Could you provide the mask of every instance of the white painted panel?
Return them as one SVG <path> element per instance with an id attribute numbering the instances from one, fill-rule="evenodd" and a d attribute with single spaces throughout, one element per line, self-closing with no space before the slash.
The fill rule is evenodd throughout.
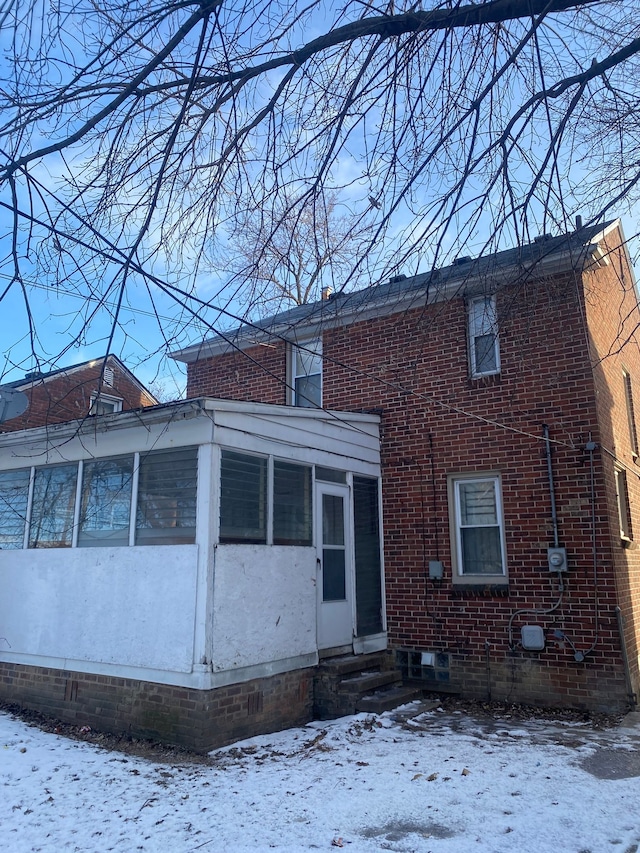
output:
<path id="1" fill-rule="evenodd" d="M 316 554 L 313 548 L 249 545 L 221 545 L 216 548 L 214 574 L 213 671 L 229 670 L 316 652 L 316 594 L 315 590 Z"/>
<path id="2" fill-rule="evenodd" d="M 0 634 L 7 642 L 0 642 L 0 656 L 10 650 L 13 661 L 20 654 L 190 673 L 193 661 L 194 623 L 198 545 L 165 546 L 0 551 Z"/>

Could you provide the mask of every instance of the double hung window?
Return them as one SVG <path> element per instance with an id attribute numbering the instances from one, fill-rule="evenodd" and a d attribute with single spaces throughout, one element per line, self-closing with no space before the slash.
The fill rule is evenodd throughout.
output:
<path id="1" fill-rule="evenodd" d="M 629 542 L 632 540 L 632 534 L 630 510 L 626 472 L 621 468 L 615 468 L 615 478 L 617 505 L 619 521 L 620 535 L 621 540 Z"/>
<path id="2" fill-rule="evenodd" d="M 468 307 L 469 345 L 471 377 L 477 377 L 498 373 L 500 369 L 496 305 L 494 296 L 483 296 L 470 300 Z"/>
<path id="3" fill-rule="evenodd" d="M 298 407 L 318 408 L 322 407 L 322 339 L 315 339 L 291 346 L 290 355 L 291 371 L 291 402 Z"/>
<path id="4" fill-rule="evenodd" d="M 452 544 L 455 569 L 454 579 L 487 582 L 487 579 L 499 579 L 506 575 L 500 481 L 498 476 L 472 476 L 468 477 L 453 477 L 450 481 L 450 493 L 453 504 L 452 513 L 454 532 Z"/>

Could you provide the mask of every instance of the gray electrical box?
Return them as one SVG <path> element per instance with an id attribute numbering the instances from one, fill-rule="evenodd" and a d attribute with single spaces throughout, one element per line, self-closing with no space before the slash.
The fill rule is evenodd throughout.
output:
<path id="1" fill-rule="evenodd" d="M 521 630 L 521 642 L 523 649 L 533 651 L 542 651 L 545 647 L 545 641 L 544 632 L 541 626 L 533 625 L 524 625 Z"/>
<path id="2" fill-rule="evenodd" d="M 563 572 L 567 571 L 567 556 L 565 548 L 556 547 L 548 548 L 548 563 L 549 571 L 556 572 Z"/>
<path id="3" fill-rule="evenodd" d="M 443 563 L 440 561 L 429 561 L 429 578 L 433 580 L 439 580 L 443 578 Z"/>

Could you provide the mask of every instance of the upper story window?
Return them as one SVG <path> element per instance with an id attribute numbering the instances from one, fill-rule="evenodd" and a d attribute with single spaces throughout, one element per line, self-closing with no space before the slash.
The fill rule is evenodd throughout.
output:
<path id="1" fill-rule="evenodd" d="M 321 338 L 303 342 L 298 345 L 290 345 L 290 372 L 291 380 L 290 401 L 293 405 L 301 407 L 322 407 L 322 342 Z"/>
<path id="2" fill-rule="evenodd" d="M 122 399 L 96 392 L 91 395 L 90 415 L 98 415 L 109 414 L 122 411 Z"/>
<path id="3" fill-rule="evenodd" d="M 626 409 L 631 450 L 634 459 L 638 457 L 638 443 L 635 418 L 631 377 L 627 370 L 623 370 L 623 375 Z"/>
<path id="4" fill-rule="evenodd" d="M 500 369 L 500 363 L 497 318 L 495 296 L 482 296 L 469 301 L 468 310 L 469 344 L 471 377 L 477 377 L 498 373 Z"/>
<path id="5" fill-rule="evenodd" d="M 450 481 L 451 516 L 453 529 L 452 544 L 454 567 L 454 581 L 477 583 L 501 582 L 506 577 L 506 571 L 500 478 L 496 475 L 451 476 Z"/>

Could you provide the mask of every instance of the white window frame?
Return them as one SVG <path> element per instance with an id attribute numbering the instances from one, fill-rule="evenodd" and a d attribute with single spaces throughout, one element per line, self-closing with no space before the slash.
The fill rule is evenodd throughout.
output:
<path id="1" fill-rule="evenodd" d="M 313 547 L 313 466 L 303 463 L 272 456 L 249 452 L 238 448 L 223 447 L 220 449 L 219 482 L 218 542 L 223 546 L 243 544 L 264 545 L 270 546 L 276 544 L 282 546 Z M 243 534 L 242 527 L 222 526 L 222 516 L 225 509 L 225 497 L 222 486 L 222 468 L 225 453 L 248 459 L 262 460 L 266 463 L 264 487 L 264 494 L 262 495 L 262 482 L 259 491 L 255 493 L 259 501 L 264 500 L 264 521 L 265 527 L 264 536 L 253 536 L 251 528 L 245 527 L 248 535 Z M 305 472 L 308 477 L 308 484 L 306 492 L 307 501 L 302 503 L 305 514 L 304 522 L 307 527 L 307 534 L 297 542 L 282 535 L 285 529 L 278 526 L 278 521 L 275 517 L 276 489 L 275 490 L 276 469 L 280 466 L 292 466 Z M 287 506 L 293 511 L 295 503 Z"/>
<path id="2" fill-rule="evenodd" d="M 98 403 L 102 403 L 113 404 L 113 411 L 105 414 L 117 413 L 122 411 L 123 400 L 121 398 L 106 394 L 96 392 L 92 392 L 90 400 L 90 406 L 89 415 L 97 415 L 95 410 Z"/>
<path id="3" fill-rule="evenodd" d="M 483 295 L 469 299 L 467 306 L 467 316 L 470 372 L 473 378 L 499 374 L 501 369 L 496 302 L 496 295 Z M 476 342 L 478 338 L 489 336 L 493 337 L 493 352 L 495 364 L 491 369 L 484 370 L 477 364 L 476 351 Z"/>
<path id="4" fill-rule="evenodd" d="M 323 386 L 323 358 L 322 335 L 295 343 L 291 343 L 288 349 L 288 401 L 289 405 L 311 408 L 322 408 Z M 305 403 L 299 399 L 297 391 L 297 380 L 309 376 L 316 376 L 320 377 L 319 386 L 319 400 L 315 403 Z M 303 371 L 298 365 L 298 353 L 305 359 L 319 362 L 319 369 L 313 372 Z"/>
<path id="5" fill-rule="evenodd" d="M 624 542 L 632 542 L 633 538 L 632 533 L 630 507 L 626 471 L 620 467 L 615 467 L 614 471 L 619 527 L 620 539 Z"/>
<path id="6" fill-rule="evenodd" d="M 466 474 L 451 474 L 448 479 L 448 485 L 452 562 L 453 571 L 452 578 L 454 584 L 490 585 L 501 584 L 506 584 L 508 580 L 501 479 L 500 474 L 493 472 L 474 472 Z M 497 527 L 499 531 L 499 537 L 501 552 L 502 571 L 498 573 L 465 573 L 463 563 L 462 534 L 460 492 L 460 485 L 470 483 L 485 483 L 493 485 L 496 516 L 496 523 L 489 525 L 476 525 L 480 527 Z"/>
<path id="7" fill-rule="evenodd" d="M 132 477 L 124 486 L 130 501 L 128 532 L 120 538 L 127 539 L 128 544 L 119 543 L 112 547 L 127 547 L 137 544 L 145 546 L 151 544 L 189 544 L 196 542 L 198 522 L 198 464 L 199 446 L 190 445 L 151 451 L 145 454 L 136 453 L 92 458 L 87 460 L 51 465 L 31 466 L 27 469 L 15 469 L 19 471 L 28 470 L 29 476 L 27 504 L 21 550 L 36 550 L 49 547 L 76 548 L 110 546 L 108 535 L 102 539 L 98 534 L 91 543 L 89 537 L 79 536 L 82 521 L 81 516 L 83 493 L 85 463 L 106 462 L 130 457 L 133 461 Z M 141 527 L 137 522 L 138 510 L 148 498 L 140 489 L 140 473 L 141 462 L 157 454 L 170 454 L 196 450 L 195 517 L 193 526 L 184 526 L 175 523 L 159 524 L 154 527 L 158 541 L 148 541 L 152 537 L 139 534 L 141 530 L 149 530 L 148 526 Z M 69 539 L 61 540 L 51 537 L 33 545 L 34 529 L 46 516 L 47 506 L 44 504 L 44 514 L 34 492 L 37 473 L 64 467 L 75 470 L 73 489 L 73 515 Z M 177 511 L 168 521 L 173 522 L 184 515 Z M 181 493 L 191 500 L 190 490 Z M 109 533 L 109 526 L 100 529 Z M 172 497 L 176 494 L 175 488 Z"/>

